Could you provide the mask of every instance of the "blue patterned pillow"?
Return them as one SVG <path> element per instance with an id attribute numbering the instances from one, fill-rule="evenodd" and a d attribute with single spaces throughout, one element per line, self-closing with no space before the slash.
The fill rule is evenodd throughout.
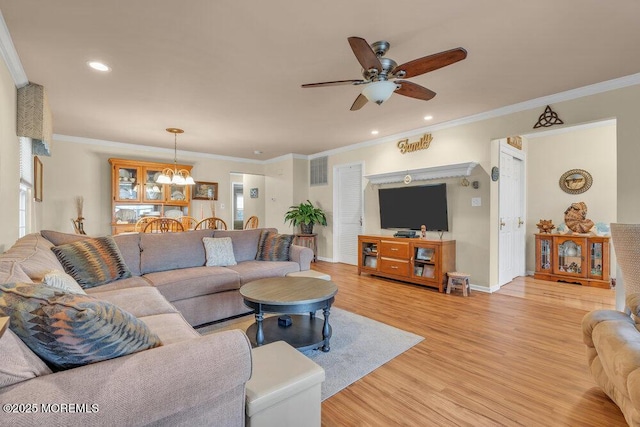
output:
<path id="1" fill-rule="evenodd" d="M 121 279 L 131 277 L 131 273 L 125 263 L 121 253 L 112 237 L 107 236 L 103 237 L 81 240 L 51 248 L 67 273 L 73 277 L 83 289 L 89 288 L 109 283 Z"/>
<path id="2" fill-rule="evenodd" d="M 10 317 L 10 328 L 30 349 L 51 366 L 58 369 L 67 369 L 129 354 L 161 345 L 160 340 L 156 334 L 150 331 L 146 324 L 129 313 L 112 304 L 87 295 L 68 293 L 46 285 L 28 283 L 0 284 L 0 315 Z"/>
<path id="3" fill-rule="evenodd" d="M 277 232 L 267 231 L 263 231 L 260 236 L 256 258 L 256 260 L 265 261 L 289 261 L 289 255 L 290 249 L 294 236 L 286 234 L 278 234 Z"/>

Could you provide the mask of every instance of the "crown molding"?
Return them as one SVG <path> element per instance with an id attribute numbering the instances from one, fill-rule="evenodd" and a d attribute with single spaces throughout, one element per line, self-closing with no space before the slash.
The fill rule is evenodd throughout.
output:
<path id="1" fill-rule="evenodd" d="M 532 139 L 557 135 L 572 132 L 608 126 L 614 126 L 618 123 L 616 119 L 606 119 L 604 120 L 591 122 L 575 125 L 568 125 L 546 130 L 539 131 L 521 135 L 523 138 Z"/>
<path id="2" fill-rule="evenodd" d="M 23 68 L 9 32 L 8 28 L 0 10 L 0 53 L 14 81 L 15 85 L 19 88 L 25 86 L 29 83 L 27 76 Z"/>
<path id="3" fill-rule="evenodd" d="M 126 143 L 104 140 L 64 135 L 58 134 L 53 134 L 54 141 L 67 142 L 105 147 L 122 148 L 133 150 L 142 150 L 146 152 L 163 153 L 169 153 L 173 155 L 174 149 L 143 145 Z M 199 152 L 181 150 L 177 150 L 177 153 L 182 156 L 213 159 L 243 163 L 264 164 L 264 161 L 260 160 L 232 157 Z"/>
<path id="4" fill-rule="evenodd" d="M 377 174 L 368 175 L 364 176 L 373 184 L 385 184 L 405 182 L 405 177 L 410 176 L 409 182 L 465 176 L 469 176 L 474 168 L 479 164 L 476 162 L 467 162 L 463 163 L 444 165 L 418 169 L 408 170 Z"/>
<path id="5" fill-rule="evenodd" d="M 632 75 L 626 76 L 563 92 L 518 103 L 481 113 L 409 131 L 358 143 L 310 155 L 309 158 L 313 158 L 338 154 L 362 148 L 369 147 L 421 134 L 433 132 L 499 117 L 523 111 L 539 108 L 548 105 L 580 98 L 623 88 L 640 84 L 640 72 Z"/>

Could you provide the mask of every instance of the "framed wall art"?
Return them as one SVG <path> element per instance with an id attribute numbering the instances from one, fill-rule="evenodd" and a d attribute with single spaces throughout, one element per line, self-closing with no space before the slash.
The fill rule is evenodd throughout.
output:
<path id="1" fill-rule="evenodd" d="M 196 181 L 194 187 L 192 200 L 218 200 L 218 183 L 212 182 L 206 182 Z"/>
<path id="2" fill-rule="evenodd" d="M 42 202 L 43 198 L 43 165 L 41 161 L 38 156 L 34 156 L 34 171 L 33 169 L 34 177 L 34 199 L 38 202 Z"/>

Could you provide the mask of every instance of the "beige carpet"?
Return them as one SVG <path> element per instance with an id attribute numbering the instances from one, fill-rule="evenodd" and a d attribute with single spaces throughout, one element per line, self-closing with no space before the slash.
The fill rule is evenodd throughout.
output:
<path id="1" fill-rule="evenodd" d="M 326 379 L 322 386 L 322 400 L 326 399 L 402 353 L 415 345 L 424 339 L 420 336 L 338 308 L 332 308 L 330 317 L 333 333 L 331 340 L 331 350 L 327 354 L 317 349 L 303 353 L 325 369 Z M 202 335 L 228 329 L 240 329 L 244 330 L 254 322 L 254 315 L 244 317 L 198 329 Z"/>

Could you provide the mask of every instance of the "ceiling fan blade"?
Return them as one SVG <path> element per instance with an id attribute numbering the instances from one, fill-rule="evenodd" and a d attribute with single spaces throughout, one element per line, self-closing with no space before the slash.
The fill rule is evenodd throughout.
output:
<path id="1" fill-rule="evenodd" d="M 356 99 L 349 110 L 354 111 L 361 109 L 368 101 L 368 100 L 364 95 L 360 94 Z"/>
<path id="2" fill-rule="evenodd" d="M 467 51 L 460 47 L 424 57 L 399 65 L 393 70 L 393 74 L 397 74 L 401 71 L 405 71 L 405 74 L 398 77 L 408 78 L 420 75 L 443 67 L 465 59 L 467 55 Z"/>
<path id="3" fill-rule="evenodd" d="M 382 66 L 379 59 L 371 47 L 364 38 L 357 37 L 349 37 L 348 41 L 352 49 L 354 54 L 364 70 L 376 69 L 378 72 L 382 72 Z"/>
<path id="4" fill-rule="evenodd" d="M 408 81 L 402 80 L 396 80 L 395 83 L 400 85 L 400 87 L 394 91 L 401 95 L 423 100 L 429 100 L 436 96 L 436 93 L 428 89 L 414 83 Z"/>
<path id="5" fill-rule="evenodd" d="M 368 81 L 360 80 L 343 80 L 339 81 L 334 81 L 314 83 L 301 85 L 302 88 L 320 87 L 324 86 L 328 86 L 349 85 L 347 84 L 356 85 L 365 83 Z"/>

